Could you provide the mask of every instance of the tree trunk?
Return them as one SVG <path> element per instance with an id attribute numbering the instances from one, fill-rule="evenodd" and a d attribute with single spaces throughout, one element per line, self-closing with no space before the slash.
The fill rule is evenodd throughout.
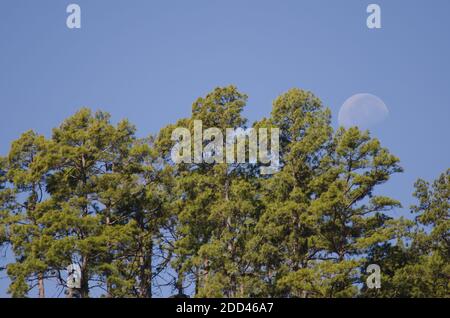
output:
<path id="1" fill-rule="evenodd" d="M 105 274 L 106 282 L 107 298 L 112 298 L 112 294 L 111 293 L 112 289 L 112 285 L 110 281 L 109 280 L 110 275 L 111 275 L 109 271 L 106 273 Z M 109 208 L 108 210 L 108 215 L 106 218 L 106 227 L 109 227 L 111 222 L 109 214 Z M 107 260 L 110 265 L 113 261 L 113 256 L 110 254 L 108 254 L 107 259 Z M 107 246 L 107 250 L 110 251 L 111 251 L 112 247 L 110 243 L 108 241 Z"/>
<path id="2" fill-rule="evenodd" d="M 81 298 L 89 298 L 89 281 L 87 263 L 88 265 L 88 259 L 87 257 L 83 257 L 81 269 L 81 288 L 80 290 Z"/>
<path id="3" fill-rule="evenodd" d="M 149 246 L 146 245 L 144 239 L 143 239 L 141 243 L 141 248 L 140 255 L 139 259 L 140 267 L 139 298 L 152 298 L 152 259 L 153 245 L 150 240 Z"/>
<path id="4" fill-rule="evenodd" d="M 43 273 L 39 273 L 38 276 L 38 282 L 39 298 L 45 298 L 44 278 L 43 275 L 44 277 Z"/>

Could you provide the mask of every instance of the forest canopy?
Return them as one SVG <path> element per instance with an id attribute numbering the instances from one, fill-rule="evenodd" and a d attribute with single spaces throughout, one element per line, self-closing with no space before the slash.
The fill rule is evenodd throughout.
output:
<path id="1" fill-rule="evenodd" d="M 0 247 L 12 251 L 13 257 L 3 259 L 10 283 L 8 292 L 14 297 L 28 297 L 34 289 L 40 297 L 45 297 L 49 283 L 66 289 L 67 265 L 78 264 L 81 271 L 80 297 L 91 297 L 93 289 L 101 289 L 103 297 L 133 297 L 146 298 L 159 295 L 162 288 L 172 294 L 200 297 L 450 297 L 450 168 L 431 183 L 420 179 L 415 184 L 415 205 L 410 207 L 411 217 L 394 217 L 393 211 L 402 205 L 397 199 L 376 194 L 392 176 L 402 172 L 400 160 L 367 131 L 361 131 L 357 127 L 332 129 L 331 113 L 313 93 L 299 89 L 292 89 L 275 99 L 270 116 L 250 124 L 242 115 L 248 97 L 232 86 L 218 88 L 193 102 L 191 115 L 165 127 L 155 136 L 138 139 L 135 128 L 127 119 L 113 124 L 108 113 L 83 108 L 54 129 L 50 138 L 28 130 L 12 143 L 8 154 L 0 159 Z M 279 128 L 280 170 L 272 175 L 260 175 L 258 163 L 219 163 L 197 162 L 175 164 L 171 159 L 172 133 L 177 127 L 188 127 L 194 136 L 194 122 L 199 120 L 208 128 Z M 378 264 L 381 270 L 381 289 L 368 289 L 366 283 L 369 264 Z"/>

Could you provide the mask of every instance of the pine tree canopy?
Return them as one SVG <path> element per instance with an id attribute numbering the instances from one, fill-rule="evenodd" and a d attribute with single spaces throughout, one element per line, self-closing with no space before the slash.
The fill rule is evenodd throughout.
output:
<path id="1" fill-rule="evenodd" d="M 136 128 L 127 119 L 114 124 L 108 113 L 83 108 L 57 126 L 49 137 L 28 130 L 12 143 L 8 154 L 0 158 L 0 249 L 11 251 L 4 268 L 0 267 L 9 277 L 9 292 L 12 297 L 49 296 L 49 286 L 55 286 L 69 294 L 67 266 L 79 264 L 81 279 L 80 296 L 127 297 L 149 298 L 161 294 L 162 287 L 172 293 L 197 297 L 450 297 L 450 168 L 433 181 L 417 180 L 409 216 L 397 217 L 395 211 L 403 207 L 395 197 L 381 195 L 384 184 L 394 175 L 402 172 L 401 161 L 368 132 L 355 127 L 334 129 L 331 124 L 331 113 L 313 93 L 295 88 L 276 98 L 270 115 L 252 124 L 243 116 L 248 97 L 232 85 L 218 88 L 193 102 L 191 115 L 162 128 L 157 135 L 139 139 Z M 171 152 L 177 141 L 171 138 L 176 127 L 183 127 L 194 137 L 199 120 L 203 130 L 216 129 L 225 135 L 226 129 L 268 128 L 269 133 L 279 128 L 279 170 L 268 175 L 259 172 L 264 163 L 211 162 L 207 160 L 177 163 L 172 160 Z M 370 264 L 379 265 L 381 272 L 381 288 L 370 288 L 367 283 L 370 274 L 366 271 Z M 227 140 L 214 137 L 216 147 L 227 149 Z M 188 155 L 199 155 L 193 139 Z M 212 140 L 199 140 L 204 150 Z M 248 146 L 244 155 L 251 156 Z"/>

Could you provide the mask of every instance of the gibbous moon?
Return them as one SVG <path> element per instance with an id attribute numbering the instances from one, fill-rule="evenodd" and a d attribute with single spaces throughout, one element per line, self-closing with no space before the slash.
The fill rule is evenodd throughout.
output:
<path id="1" fill-rule="evenodd" d="M 384 102 L 378 97 L 371 94 L 364 93 L 362 94 L 357 94 L 347 99 L 341 107 L 338 116 L 338 121 L 339 125 L 348 128 L 353 126 L 357 126 L 361 129 L 367 129 L 380 123 L 388 117 L 389 111 Z"/>

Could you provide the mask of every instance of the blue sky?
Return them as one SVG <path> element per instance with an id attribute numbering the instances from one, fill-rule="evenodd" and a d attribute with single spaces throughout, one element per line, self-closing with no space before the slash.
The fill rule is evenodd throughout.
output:
<path id="1" fill-rule="evenodd" d="M 245 115 L 252 121 L 270 114 L 272 100 L 290 88 L 297 87 L 313 91 L 332 110 L 335 126 L 340 105 L 355 93 L 369 93 L 379 96 L 389 108 L 390 117 L 373 129 L 373 135 L 401 159 L 405 172 L 394 177 L 380 191 L 399 199 L 406 208 L 412 203 L 413 182 L 419 177 L 433 179 L 450 166 L 449 134 L 450 104 L 450 2 L 446 0 L 423 1 L 305 0 L 230 0 L 226 1 L 210 0 L 94 0 L 37 0 L 2 0 L 0 6 L 0 155 L 6 155 L 11 141 L 30 128 L 49 136 L 52 129 L 82 106 L 109 111 L 115 120 L 127 118 L 137 126 L 141 136 L 156 132 L 165 125 L 189 115 L 192 102 L 217 86 L 233 84 L 250 96 Z M 374 1 L 382 8 L 382 30 L 369 30 L 366 26 L 366 6 Z M 80 4 L 82 11 L 82 29 L 70 31 L 66 26 L 66 6 L 71 3 Z M 0 296 L 6 296 L 7 279 L 0 279 Z M 405 209 L 394 212 L 399 215 L 407 213 Z"/>

